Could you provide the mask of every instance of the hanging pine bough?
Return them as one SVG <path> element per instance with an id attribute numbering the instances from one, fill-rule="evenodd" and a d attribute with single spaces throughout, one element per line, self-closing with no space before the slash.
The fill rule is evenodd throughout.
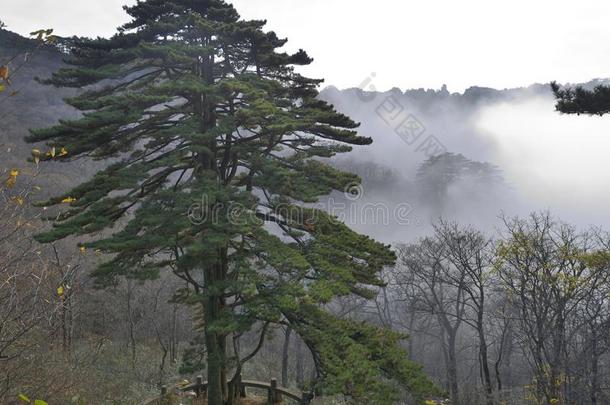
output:
<path id="1" fill-rule="evenodd" d="M 85 157 L 114 161 L 107 168 L 69 192 L 40 204 L 47 206 L 69 203 L 70 209 L 62 213 L 52 230 L 37 237 L 44 243 L 75 235 L 90 235 L 112 227 L 123 218 L 128 223 L 112 235 L 80 246 L 100 251 L 110 258 L 93 273 L 100 286 L 112 285 L 120 276 L 143 280 L 157 277 L 160 271 L 172 271 L 189 285 L 176 293 L 176 300 L 199 308 L 210 404 L 233 404 L 240 390 L 230 383 L 241 381 L 241 367 L 251 356 L 236 356 L 226 347 L 229 338 L 251 330 L 261 330 L 261 342 L 270 329 L 259 325 L 290 324 L 306 342 L 315 360 L 319 380 L 317 389 L 328 394 L 341 393 L 369 403 L 385 403 L 397 396 L 397 387 L 407 388 L 416 399 L 434 391 L 432 384 L 398 347 L 401 336 L 372 326 L 338 319 L 321 307 L 338 297 L 354 294 L 369 298 L 382 283 L 378 274 L 396 259 L 389 247 L 356 233 L 324 212 L 304 206 L 320 197 L 358 182 L 357 176 L 334 169 L 321 160 L 350 150 L 351 145 L 370 145 L 371 139 L 357 135 L 358 124 L 317 98 L 320 81 L 300 76 L 293 67 L 313 62 L 303 50 L 291 55 L 278 50 L 287 42 L 272 32 L 263 32 L 264 21 L 242 21 L 233 7 L 221 0 L 150 0 L 125 9 L 133 19 L 109 39 L 75 39 L 69 64 L 47 81 L 56 86 L 86 88 L 84 93 L 66 101 L 84 113 L 81 119 L 62 121 L 55 127 L 32 131 L 29 142 L 46 142 L 48 147 L 70 151 L 65 161 Z"/>

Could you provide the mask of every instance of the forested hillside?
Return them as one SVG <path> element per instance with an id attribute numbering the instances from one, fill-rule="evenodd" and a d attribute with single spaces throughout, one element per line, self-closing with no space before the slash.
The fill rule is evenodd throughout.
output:
<path id="1" fill-rule="evenodd" d="M 99 291 L 94 288 L 89 275 L 99 258 L 98 253 L 79 249 L 75 239 L 47 246 L 33 242 L 34 235 L 47 227 L 48 212 L 34 204 L 66 190 L 92 176 L 101 165 L 94 162 L 45 162 L 44 166 L 33 161 L 37 149 L 43 156 L 50 150 L 44 144 L 28 145 L 24 140 L 30 129 L 52 125 L 59 120 L 77 117 L 77 112 L 62 100 L 78 92 L 37 83 L 36 78 L 48 78 L 63 65 L 62 59 L 67 56 L 52 45 L 41 47 L 36 39 L 28 39 L 6 30 L 0 30 L 0 57 L 3 62 L 10 61 L 10 69 L 18 68 L 0 98 L 0 170 L 3 181 L 0 228 L 0 268 L 2 272 L 0 342 L 0 402 L 8 404 L 19 403 L 18 394 L 45 399 L 50 403 L 135 403 L 158 391 L 157 384 L 176 375 L 178 354 L 188 343 L 191 337 L 188 316 L 179 313 L 168 302 L 175 281 L 164 279 L 136 290 L 136 282 L 124 283 L 111 290 Z"/>
<path id="2" fill-rule="evenodd" d="M 462 93 L 425 89 L 376 91 L 372 77 L 359 89 L 320 88 L 322 82 L 299 75 L 297 68 L 313 62 L 306 52 L 284 53 L 284 42 L 261 21 L 244 20 L 225 1 L 148 0 L 127 8 L 131 21 L 112 38 L 73 38 L 47 45 L 0 28 L 0 67 L 7 63 L 11 73 L 0 101 L 0 404 L 21 404 L 40 398 L 51 404 L 141 404 L 168 389 L 167 400 L 218 405 L 246 404 L 243 380 L 272 381 L 318 403 L 367 404 L 602 405 L 610 402 L 610 237 L 602 227 L 568 223 L 519 193 L 523 185 L 497 161 L 498 142 L 480 120 L 492 108 L 555 99 L 549 85 L 503 90 L 473 87 Z M 199 376 L 207 381 L 205 398 L 175 397 Z M 607 82 L 599 79 L 583 85 L 586 90 Z M 573 100 L 575 95 L 555 88 L 555 94 Z M 249 401 L 267 403 L 249 391 Z"/>

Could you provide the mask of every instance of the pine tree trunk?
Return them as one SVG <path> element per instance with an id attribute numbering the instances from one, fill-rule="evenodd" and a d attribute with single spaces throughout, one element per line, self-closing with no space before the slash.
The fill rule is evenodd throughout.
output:
<path id="1" fill-rule="evenodd" d="M 223 358 L 218 333 L 210 330 L 208 324 L 212 322 L 218 318 L 219 307 L 214 297 L 208 297 L 206 301 L 204 312 L 205 312 L 205 341 L 207 352 L 207 373 L 208 387 L 207 394 L 208 403 L 222 405 L 223 403 L 223 383 L 222 378 Z"/>
<path id="2" fill-rule="evenodd" d="M 246 397 L 246 389 L 242 383 L 241 366 L 236 372 L 233 378 L 228 384 L 228 397 L 225 405 L 235 405 L 240 403 L 241 399 Z"/>
<path id="3" fill-rule="evenodd" d="M 208 400 L 208 404 L 214 404 L 223 405 L 228 394 L 226 377 L 225 362 L 225 352 L 226 346 L 223 342 L 224 338 L 219 332 L 214 330 L 213 325 L 220 320 L 222 305 L 221 292 L 214 287 L 221 281 L 222 265 L 218 265 L 211 269 L 206 269 L 205 274 L 207 293 L 204 305 L 204 327 L 205 341 L 207 352 Z"/>
<path id="4" fill-rule="evenodd" d="M 224 304 L 223 299 L 224 292 L 218 286 L 223 283 L 226 278 L 228 264 L 227 248 L 218 248 L 218 259 L 216 265 L 211 268 L 204 269 L 205 281 L 207 295 L 204 306 L 204 331 L 208 362 L 207 366 L 208 370 L 208 405 L 223 405 L 229 398 L 226 365 L 226 337 L 217 331 L 212 330 L 210 326 L 219 321 Z M 215 107 L 206 94 L 201 94 L 201 103 L 197 107 L 202 126 L 202 132 L 204 133 L 216 127 Z M 210 54 L 199 60 L 195 74 L 201 77 L 210 85 L 214 83 L 214 55 Z M 200 157 L 203 170 L 217 171 L 217 163 L 214 157 L 217 149 L 216 140 L 211 140 L 207 145 L 212 154 L 201 153 Z M 202 44 L 207 45 L 209 39 L 205 39 Z"/>
<path id="5" fill-rule="evenodd" d="M 228 375 L 226 364 L 226 336 L 222 335 L 223 336 L 219 336 L 220 348 L 222 356 L 222 361 L 220 375 L 221 373 L 221 380 L 222 396 L 225 401 L 229 398 Z M 230 405 L 232 404 L 227 404 Z"/>

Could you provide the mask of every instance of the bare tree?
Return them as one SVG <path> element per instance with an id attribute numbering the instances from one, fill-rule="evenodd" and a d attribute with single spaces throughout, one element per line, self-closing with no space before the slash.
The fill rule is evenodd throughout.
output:
<path id="1" fill-rule="evenodd" d="M 19 370 L 17 366 L 38 343 L 34 337 L 43 321 L 50 321 L 59 306 L 54 285 L 57 281 L 52 275 L 48 258 L 49 252 L 41 248 L 33 239 L 33 234 L 36 230 L 37 218 L 28 212 L 26 204 L 32 190 L 31 184 L 15 187 L 19 174 L 18 170 L 11 170 L 5 187 L 0 189 L 0 399 L 10 387 L 8 383 Z"/>
<path id="2" fill-rule="evenodd" d="M 447 283 L 453 285 L 458 291 L 463 291 L 466 309 L 463 313 L 463 321 L 474 329 L 478 338 L 478 353 L 481 377 L 486 395 L 486 403 L 490 405 L 494 403 L 492 382 L 488 356 L 487 328 L 487 295 L 493 279 L 494 247 L 493 241 L 485 236 L 481 232 L 470 227 L 461 227 L 456 223 L 441 221 L 434 225 L 436 239 L 441 246 L 444 257 L 452 266 L 447 266 L 444 274 Z"/>
<path id="3" fill-rule="evenodd" d="M 440 330 L 439 340 L 445 361 L 447 386 L 453 403 L 459 403 L 458 370 L 456 345 L 459 331 L 463 324 L 464 314 L 466 310 L 466 292 L 460 287 L 462 283 L 448 283 L 446 275 L 450 263 L 445 259 L 446 253 L 443 246 L 436 240 L 431 238 L 425 238 L 418 243 L 399 247 L 398 252 L 400 271 L 396 276 L 396 281 L 399 291 L 403 291 L 404 296 L 410 297 L 414 311 L 434 316 Z"/>

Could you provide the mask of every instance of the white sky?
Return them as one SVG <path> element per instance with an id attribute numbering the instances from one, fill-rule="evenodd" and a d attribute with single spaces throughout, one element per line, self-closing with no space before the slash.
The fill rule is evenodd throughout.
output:
<path id="1" fill-rule="evenodd" d="M 314 65 L 303 72 L 311 76 L 326 78 L 326 83 L 342 88 L 359 86 L 372 72 L 377 73 L 373 85 L 381 91 L 392 87 L 407 88 L 438 88 L 445 82 L 451 91 L 461 91 L 474 84 L 499 88 L 512 87 L 553 80 L 576 82 L 610 76 L 610 30 L 607 26 L 610 15 L 610 2 L 603 0 L 511 0 L 417 0 L 238 0 L 234 0 L 234 4 L 245 18 L 268 19 L 268 27 L 290 40 L 289 49 L 305 48 L 315 59 Z M 12 30 L 25 34 L 35 29 L 53 27 L 59 35 L 108 36 L 114 32 L 114 28 L 128 20 L 120 6 L 134 0 L 2 0 L 1 18 Z"/>

